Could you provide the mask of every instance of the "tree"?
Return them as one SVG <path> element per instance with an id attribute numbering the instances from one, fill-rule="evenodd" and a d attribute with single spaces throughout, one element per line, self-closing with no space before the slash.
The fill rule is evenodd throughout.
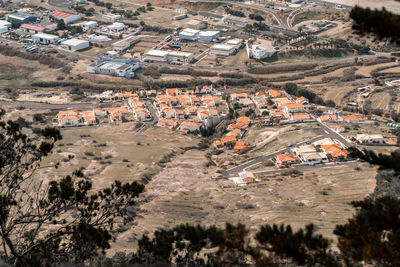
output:
<path id="1" fill-rule="evenodd" d="M 64 21 L 65 20 L 58 20 L 57 22 L 57 26 L 58 30 L 63 30 L 67 29 L 67 27 Z"/>
<path id="2" fill-rule="evenodd" d="M 106 4 L 105 2 L 105 6 L 107 9 L 111 9 L 112 7 L 112 3 L 108 2 Z"/>
<path id="3" fill-rule="evenodd" d="M 63 261 L 82 263 L 110 247 L 111 233 L 118 218 L 124 218 L 121 222 L 126 223 L 133 219 L 133 214 L 128 212 L 128 208 L 133 205 L 136 197 L 144 190 L 144 186 L 135 182 L 126 184 L 116 181 L 109 187 L 96 192 L 92 188 L 92 182 L 80 171 L 76 171 L 71 175 L 47 183 L 35 175 L 37 169 L 41 168 L 43 159 L 50 154 L 56 142 L 62 138 L 58 129 L 48 127 L 42 130 L 42 136 L 40 140 L 33 141 L 24 132 L 24 128 L 14 121 L 6 121 L 0 120 L 0 127 L 0 201 L 0 239 L 2 243 L 2 258 L 14 266 L 51 266 Z M 3 118 L 5 112 L 1 112 L 0 117 Z"/>
<path id="4" fill-rule="evenodd" d="M 384 197 L 376 200 L 368 199 L 352 202 L 352 205 L 359 210 L 356 215 L 345 224 L 336 226 L 334 233 L 338 236 L 338 246 L 343 256 L 345 256 L 350 267 L 353 263 L 357 263 L 362 261 L 373 266 L 400 266 L 400 225 L 399 221 L 400 215 L 400 200 L 389 197 Z"/>

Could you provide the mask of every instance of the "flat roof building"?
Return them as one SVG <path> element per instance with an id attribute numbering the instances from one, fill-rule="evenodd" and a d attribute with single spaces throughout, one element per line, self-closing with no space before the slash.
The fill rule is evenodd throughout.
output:
<path id="1" fill-rule="evenodd" d="M 217 45 L 213 45 L 210 49 L 210 54 L 213 55 L 228 56 L 234 53 L 236 50 L 235 46 L 231 45 L 223 44 L 215 44 Z"/>
<path id="2" fill-rule="evenodd" d="M 223 17 L 223 21 L 225 24 L 232 25 L 239 27 L 245 27 L 249 22 L 248 20 L 240 17 L 230 15 Z"/>
<path id="3" fill-rule="evenodd" d="M 102 74 L 120 77 L 133 78 L 135 73 L 134 73 L 139 67 L 139 60 L 135 59 L 119 58 L 110 58 L 102 57 L 99 62 L 93 63 L 87 66 L 87 72 L 94 74 Z"/>
<path id="4" fill-rule="evenodd" d="M 82 22 L 82 27 L 86 30 L 92 29 L 97 27 L 98 25 L 99 24 L 95 21 L 88 21 L 83 23 Z"/>
<path id="5" fill-rule="evenodd" d="M 193 29 L 205 29 L 207 27 L 207 23 L 208 22 L 199 20 L 193 19 L 186 23 L 186 25 L 187 27 Z"/>
<path id="6" fill-rule="evenodd" d="M 93 42 L 102 43 L 106 42 L 111 41 L 111 39 L 104 35 L 100 35 L 92 34 L 90 35 L 88 35 L 87 38 L 88 40 Z"/>
<path id="7" fill-rule="evenodd" d="M 247 45 L 247 49 L 248 57 L 260 60 L 261 59 L 270 57 L 273 55 L 277 52 L 273 46 L 269 46 L 265 47 L 258 45 L 250 45 L 252 46 Z"/>
<path id="8" fill-rule="evenodd" d="M 0 20 L 0 34 L 8 32 L 11 27 L 11 23 L 5 20 Z"/>
<path id="9" fill-rule="evenodd" d="M 122 52 L 128 49 L 133 45 L 139 42 L 140 41 L 140 37 L 136 36 L 130 36 L 126 38 L 116 42 L 112 44 L 113 50 L 118 52 Z"/>
<path id="10" fill-rule="evenodd" d="M 154 50 L 153 50 L 149 50 L 146 54 L 145 57 L 145 61 L 152 62 L 150 61 L 163 62 L 173 62 L 177 63 L 179 62 L 184 64 L 186 63 L 190 63 L 193 58 L 193 53 L 177 51 Z"/>
<path id="11" fill-rule="evenodd" d="M 70 39 L 63 42 L 62 41 L 62 45 L 65 49 L 74 51 L 78 51 L 89 47 L 89 41 L 77 39 Z"/>
<path id="12" fill-rule="evenodd" d="M 37 17 L 32 15 L 20 12 L 16 12 L 16 13 L 11 14 L 6 17 L 7 21 L 14 21 L 18 22 L 22 24 L 27 23 L 33 23 L 37 21 Z"/>
<path id="13" fill-rule="evenodd" d="M 199 35 L 200 31 L 198 30 L 187 28 L 185 29 L 179 33 L 179 37 L 181 41 L 182 40 L 196 41 Z"/>
<path id="14" fill-rule="evenodd" d="M 80 15 L 68 12 L 62 11 L 55 11 L 50 14 L 50 16 L 51 16 L 58 20 L 62 20 L 66 23 L 64 24 L 71 24 L 76 22 L 80 20 Z"/>
<path id="15" fill-rule="evenodd" d="M 220 34 L 220 32 L 218 31 L 201 31 L 199 34 L 199 40 L 205 42 L 211 42 L 219 38 Z"/>
<path id="16" fill-rule="evenodd" d="M 116 21 L 121 19 L 122 18 L 121 15 L 115 14 L 105 14 L 104 13 L 103 18 L 110 21 Z"/>
<path id="17" fill-rule="evenodd" d="M 193 58 L 193 53 L 184 52 L 176 51 L 172 51 L 167 54 L 167 61 L 170 62 L 175 62 L 190 63 L 190 62 Z"/>
<path id="18" fill-rule="evenodd" d="M 117 32 L 122 31 L 126 29 L 126 25 L 123 23 L 118 22 L 114 22 L 113 24 L 107 26 L 107 29 L 110 31 Z"/>
<path id="19" fill-rule="evenodd" d="M 58 36 L 44 33 L 40 33 L 33 35 L 32 38 L 35 43 L 48 44 L 55 44 L 58 42 L 59 38 Z"/>
<path id="20" fill-rule="evenodd" d="M 162 62 L 166 62 L 167 60 L 167 56 L 169 52 L 168 51 L 152 49 L 153 50 L 149 50 L 145 55 L 145 61 L 151 62 L 153 61 Z"/>

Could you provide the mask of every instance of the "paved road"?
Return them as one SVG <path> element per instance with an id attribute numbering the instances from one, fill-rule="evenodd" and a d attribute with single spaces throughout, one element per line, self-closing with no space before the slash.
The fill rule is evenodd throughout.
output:
<path id="1" fill-rule="evenodd" d="M 99 106 L 98 105 L 91 103 L 82 103 L 60 104 L 51 104 L 35 102 L 14 102 L 0 101 L 0 107 L 5 106 L 17 108 L 35 109 L 40 110 L 44 110 L 49 109 L 53 110 L 70 109 L 80 109 L 93 108 L 97 106 Z"/>

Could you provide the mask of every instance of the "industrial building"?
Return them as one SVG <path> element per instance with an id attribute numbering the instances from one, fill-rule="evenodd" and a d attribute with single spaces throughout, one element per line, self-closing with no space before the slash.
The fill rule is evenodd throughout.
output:
<path id="1" fill-rule="evenodd" d="M 170 51 L 151 49 L 153 50 L 149 50 L 145 55 L 145 61 L 150 62 L 154 61 L 159 62 L 166 62 L 167 60 L 167 56 L 169 52 Z"/>
<path id="2" fill-rule="evenodd" d="M 87 38 L 89 41 L 99 43 L 103 43 L 113 40 L 104 35 L 102 35 L 90 34 L 92 35 L 88 35 Z"/>
<path id="3" fill-rule="evenodd" d="M 88 73 L 109 75 L 113 76 L 129 78 L 133 78 L 135 73 L 134 73 L 139 67 L 139 60 L 136 58 L 131 59 L 127 58 L 119 58 L 105 57 L 101 57 L 99 61 L 88 65 L 87 70 Z"/>
<path id="4" fill-rule="evenodd" d="M 87 31 L 88 30 L 95 28 L 99 25 L 98 24 L 96 21 L 89 21 L 82 23 L 82 25 L 83 29 Z"/>
<path id="5" fill-rule="evenodd" d="M 183 64 L 190 63 L 193 58 L 193 53 L 184 52 L 176 51 L 172 51 L 158 50 L 152 49 L 154 50 L 149 50 L 145 55 L 145 61 L 150 62 L 156 61 L 157 62 L 166 62 L 174 64 L 174 63 L 179 64 Z"/>
<path id="6" fill-rule="evenodd" d="M 89 41 L 77 39 L 70 39 L 61 43 L 62 47 L 63 47 L 68 50 L 77 51 L 84 49 L 89 47 Z"/>
<path id="7" fill-rule="evenodd" d="M 179 39 L 181 40 L 196 41 L 198 38 L 200 31 L 198 30 L 187 28 L 185 29 L 179 33 Z"/>
<path id="8" fill-rule="evenodd" d="M 191 20 L 190 21 L 186 23 L 186 26 L 191 29 L 197 29 L 199 30 L 207 28 L 207 23 L 208 22 L 199 20 L 193 19 Z"/>
<path id="9" fill-rule="evenodd" d="M 226 42 L 227 45 L 231 45 L 235 47 L 236 49 L 240 49 L 243 43 L 243 40 L 241 39 L 231 39 Z"/>
<path id="10" fill-rule="evenodd" d="M 116 21 L 120 20 L 122 17 L 121 15 L 115 14 L 104 14 L 103 17 L 105 19 L 113 22 Z"/>
<path id="11" fill-rule="evenodd" d="M 48 44 L 55 44 L 58 42 L 59 38 L 58 36 L 44 33 L 40 33 L 33 35 L 32 38 L 35 43 Z"/>
<path id="12" fill-rule="evenodd" d="M 32 15 L 20 12 L 16 12 L 18 13 L 9 14 L 11 15 L 6 16 L 6 20 L 12 22 L 10 21 L 15 21 L 21 23 L 21 24 L 28 23 L 34 23 L 37 21 L 37 17 Z"/>
<path id="13" fill-rule="evenodd" d="M 228 56 L 234 53 L 236 50 L 235 46 L 226 44 L 215 44 L 217 45 L 213 45 L 210 49 L 210 53 L 211 55 Z"/>
<path id="14" fill-rule="evenodd" d="M 5 20 L 0 20 L 0 34 L 8 32 L 11 27 L 11 23 Z"/>
<path id="15" fill-rule="evenodd" d="M 252 46 L 247 45 L 247 53 L 249 58 L 252 58 L 260 60 L 261 59 L 265 58 L 270 57 L 276 53 L 277 51 L 273 46 L 269 46 L 265 47 L 258 45 L 250 45 Z"/>
<path id="16" fill-rule="evenodd" d="M 71 13 L 69 12 L 59 11 L 55 11 L 51 13 L 50 16 L 58 20 L 62 20 L 66 23 L 64 24 L 71 24 L 76 22 L 80 20 L 80 15 Z"/>
<path id="17" fill-rule="evenodd" d="M 205 18 L 217 20 L 221 20 L 225 17 L 224 16 L 217 14 L 204 11 L 199 11 L 198 14 L 203 17 Z"/>
<path id="18" fill-rule="evenodd" d="M 130 48 L 133 45 L 139 42 L 140 41 L 140 37 L 136 36 L 131 36 L 116 42 L 112 44 L 113 50 L 119 52 L 123 52 Z"/>
<path id="19" fill-rule="evenodd" d="M 35 34 L 43 32 L 47 29 L 46 28 L 38 25 L 28 24 L 22 24 L 20 27 L 20 29 L 26 32 Z"/>
<path id="20" fill-rule="evenodd" d="M 201 31 L 199 34 L 199 40 L 205 42 L 212 42 L 216 40 L 220 37 L 220 32 L 218 31 Z"/>

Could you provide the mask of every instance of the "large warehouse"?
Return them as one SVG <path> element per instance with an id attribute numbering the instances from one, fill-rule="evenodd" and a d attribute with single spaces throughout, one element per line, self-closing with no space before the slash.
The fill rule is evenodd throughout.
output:
<path id="1" fill-rule="evenodd" d="M 109 75 L 113 76 L 129 78 L 133 78 L 135 73 L 134 73 L 139 67 L 139 61 L 135 58 L 136 59 L 120 58 L 101 58 L 102 59 L 98 62 L 93 63 L 87 66 L 87 71 L 88 73 Z"/>
<path id="2" fill-rule="evenodd" d="M 228 56 L 234 53 L 236 49 L 235 46 L 231 45 L 221 44 L 215 44 L 217 45 L 213 45 L 210 49 L 210 54 L 213 55 Z"/>
<path id="3" fill-rule="evenodd" d="M 89 41 L 77 39 L 70 39 L 61 43 L 64 48 L 68 50 L 76 51 L 84 49 L 89 47 Z"/>
<path id="4" fill-rule="evenodd" d="M 80 16 L 79 15 L 68 12 L 60 11 L 55 11 L 49 15 L 51 15 L 53 17 L 58 20 L 62 20 L 66 23 L 64 24 L 71 24 L 76 22 L 80 20 Z"/>
<path id="5" fill-rule="evenodd" d="M 199 34 L 199 40 L 205 42 L 212 42 L 219 38 L 220 34 L 220 32 L 218 31 L 201 31 Z"/>
<path id="6" fill-rule="evenodd" d="M 173 52 L 169 52 L 167 56 L 167 61 L 170 62 L 177 62 L 186 63 L 190 63 L 190 62 L 193 58 L 193 53 L 176 51 L 171 51 Z"/>
<path id="7" fill-rule="evenodd" d="M 18 12 L 16 13 L 11 14 L 6 17 L 7 21 L 14 21 L 18 22 L 22 24 L 27 23 L 33 23 L 37 21 L 37 17 L 33 16 L 29 14 Z"/>
<path id="8" fill-rule="evenodd" d="M 187 28 L 180 32 L 179 35 L 180 40 L 196 41 L 198 38 L 200 31 L 198 30 Z"/>
<path id="9" fill-rule="evenodd" d="M 58 36 L 44 33 L 40 33 L 33 35 L 32 38 L 35 43 L 48 44 L 55 44 L 58 42 L 59 38 Z"/>
<path id="10" fill-rule="evenodd" d="M 160 50 L 152 49 L 153 50 L 149 50 L 145 55 L 145 61 L 150 62 L 154 61 L 159 62 L 166 62 L 167 60 L 167 56 L 169 53 L 169 51 Z"/>

